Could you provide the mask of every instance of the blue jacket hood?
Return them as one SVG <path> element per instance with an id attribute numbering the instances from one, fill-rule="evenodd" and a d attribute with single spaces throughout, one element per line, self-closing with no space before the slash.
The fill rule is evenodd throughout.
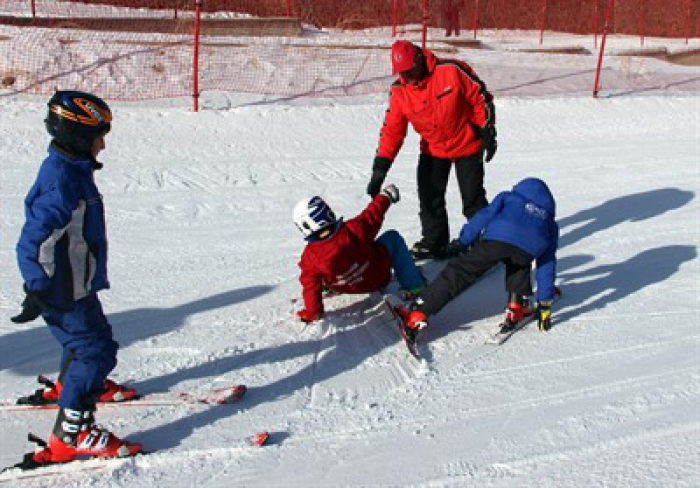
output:
<path id="1" fill-rule="evenodd" d="M 517 194 L 527 200 L 531 201 L 548 212 L 553 219 L 556 215 L 556 206 L 554 198 L 546 184 L 541 180 L 537 178 L 526 178 L 515 185 L 512 190 L 513 193 Z"/>

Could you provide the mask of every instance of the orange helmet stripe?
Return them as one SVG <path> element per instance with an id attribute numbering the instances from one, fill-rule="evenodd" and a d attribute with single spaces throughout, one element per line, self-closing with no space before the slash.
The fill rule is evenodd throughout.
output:
<path id="1" fill-rule="evenodd" d="M 55 113 L 59 116 L 75 122 L 79 122 L 77 116 L 73 113 L 57 105 L 53 105 L 52 107 L 51 105 L 51 111 Z"/>
<path id="2" fill-rule="evenodd" d="M 88 115 L 78 115 L 60 106 L 56 105 L 52 106 L 51 110 L 59 116 L 75 122 L 90 126 L 97 126 L 100 124 L 110 124 L 112 119 L 111 112 L 96 106 L 91 101 L 81 98 L 76 98 L 72 101 L 81 108 Z"/>

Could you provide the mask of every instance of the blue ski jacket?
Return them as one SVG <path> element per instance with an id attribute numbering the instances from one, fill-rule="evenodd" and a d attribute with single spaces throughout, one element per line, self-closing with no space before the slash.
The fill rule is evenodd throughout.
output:
<path id="1" fill-rule="evenodd" d="M 527 178 L 516 184 L 510 192 L 502 192 L 486 207 L 482 209 L 462 228 L 459 238 L 462 245 L 469 246 L 480 237 L 485 241 L 497 241 L 509 243 L 532 255 L 536 262 L 537 299 L 541 301 L 554 299 L 554 282 L 556 275 L 556 255 L 559 237 L 559 227 L 555 220 L 555 201 L 548 187 L 542 180 L 535 178 Z"/>
<path id="2" fill-rule="evenodd" d="M 16 249 L 19 268 L 27 290 L 41 293 L 44 301 L 49 305 L 59 308 L 72 308 L 74 302 L 109 287 L 107 272 L 107 240 L 102 197 L 95 184 L 93 174 L 101 165 L 91 158 L 78 158 L 67 153 L 53 143 L 48 148 L 48 157 L 43 161 L 36 179 L 25 200 L 25 221 Z"/>

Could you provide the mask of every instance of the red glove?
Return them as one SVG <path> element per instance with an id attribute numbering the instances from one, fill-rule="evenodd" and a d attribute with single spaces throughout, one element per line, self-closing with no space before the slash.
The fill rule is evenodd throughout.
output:
<path id="1" fill-rule="evenodd" d="M 312 313 L 306 310 L 307 309 L 302 309 L 296 313 L 297 318 L 306 323 L 311 323 L 318 320 L 322 318 L 323 314 L 322 312 Z"/>

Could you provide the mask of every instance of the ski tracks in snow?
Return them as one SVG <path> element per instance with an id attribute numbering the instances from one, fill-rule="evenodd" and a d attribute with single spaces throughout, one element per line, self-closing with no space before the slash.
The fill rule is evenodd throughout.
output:
<path id="1" fill-rule="evenodd" d="M 426 373 L 426 368 L 408 355 L 395 328 L 374 295 L 335 297 L 328 301 L 328 311 L 320 325 L 310 325 L 310 327 L 319 327 L 319 345 L 313 356 L 311 385 L 308 400 L 308 409 L 325 410 L 329 408 L 343 408 L 367 401 L 372 404 L 376 398 L 412 382 Z M 341 384 L 342 388 L 330 388 L 325 381 L 332 377 L 335 385 Z M 373 370 L 371 376 L 364 373 L 369 369 Z"/>

